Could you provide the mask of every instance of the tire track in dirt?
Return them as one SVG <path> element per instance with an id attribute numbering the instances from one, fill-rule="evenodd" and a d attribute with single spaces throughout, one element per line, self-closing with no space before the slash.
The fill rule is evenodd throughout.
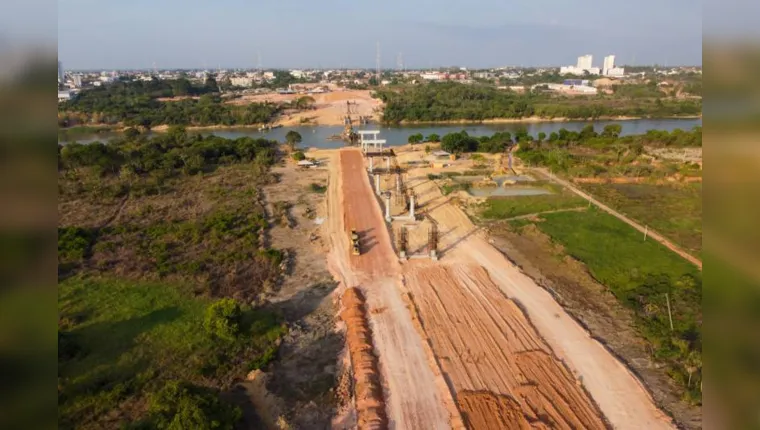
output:
<path id="1" fill-rule="evenodd" d="M 445 266 L 424 263 L 410 264 L 405 276 L 405 285 L 410 291 L 420 315 L 421 323 L 444 372 L 457 394 L 457 401 L 470 428 L 518 428 L 522 426 L 567 429 L 583 428 L 602 429 L 606 427 L 600 411 L 580 385 L 545 344 L 519 307 L 505 296 L 491 280 L 484 269 L 475 265 L 460 264 Z M 510 425 L 493 427 L 502 420 Z"/>

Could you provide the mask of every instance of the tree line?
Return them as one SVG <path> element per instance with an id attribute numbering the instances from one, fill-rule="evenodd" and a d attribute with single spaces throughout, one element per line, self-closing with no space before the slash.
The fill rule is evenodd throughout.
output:
<path id="1" fill-rule="evenodd" d="M 462 120 L 477 121 L 500 118 L 524 118 L 534 116 L 545 118 L 595 119 L 606 116 L 642 116 L 663 117 L 685 115 L 696 115 L 701 113 L 701 100 L 643 100 L 622 104 L 617 100 L 600 96 L 592 99 L 559 97 L 546 93 L 537 93 L 531 92 L 524 94 L 500 90 L 488 85 L 471 85 L 448 82 L 414 86 L 400 90 L 378 89 L 374 96 L 385 102 L 383 121 L 387 123 L 398 123 L 402 121 L 445 121 Z"/>
<path id="2" fill-rule="evenodd" d="M 191 175 L 210 170 L 219 165 L 231 164 L 254 161 L 266 167 L 274 163 L 277 141 L 258 138 L 243 137 L 235 139 L 227 139 L 217 136 L 189 135 L 183 127 L 172 127 L 167 133 L 149 138 L 132 130 L 127 132 L 123 138 L 113 139 L 108 143 L 95 142 L 88 144 L 71 143 L 58 146 L 58 168 L 61 173 L 89 170 L 100 176 L 116 175 L 129 177 L 152 176 L 170 177 L 180 174 Z"/>
<path id="3" fill-rule="evenodd" d="M 203 85 L 194 85 L 184 78 L 175 80 L 129 81 L 122 81 L 106 86 L 85 90 L 74 98 L 59 105 L 58 127 L 69 127 L 80 122 L 100 124 L 122 124 L 129 127 L 140 127 L 149 128 L 161 125 L 200 126 L 217 125 L 249 125 L 270 122 L 281 110 L 280 106 L 270 103 L 253 103 L 245 106 L 226 105 L 218 94 L 218 86 L 211 76 Z M 185 96 L 198 97 L 174 101 L 163 101 L 159 98 Z"/>

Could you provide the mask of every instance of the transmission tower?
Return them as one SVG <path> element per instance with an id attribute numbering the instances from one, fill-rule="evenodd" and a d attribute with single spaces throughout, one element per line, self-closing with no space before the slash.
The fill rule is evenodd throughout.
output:
<path id="1" fill-rule="evenodd" d="M 380 69 L 381 59 L 380 48 L 380 44 L 381 43 L 377 42 L 376 49 L 376 78 L 378 86 L 380 82 Z"/>
<path id="2" fill-rule="evenodd" d="M 257 52 L 257 70 L 258 74 L 261 74 L 262 70 L 262 65 L 260 52 L 258 50 Z"/>
<path id="3" fill-rule="evenodd" d="M 397 58 L 397 68 L 399 71 L 403 71 L 404 70 L 403 63 L 403 54 L 400 52 L 399 51 Z"/>

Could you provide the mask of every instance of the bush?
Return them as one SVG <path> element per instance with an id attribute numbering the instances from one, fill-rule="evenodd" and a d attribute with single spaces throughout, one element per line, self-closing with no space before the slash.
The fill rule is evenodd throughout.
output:
<path id="1" fill-rule="evenodd" d="M 63 228 L 58 228 L 58 256 L 59 262 L 79 262 L 89 257 L 91 253 L 92 247 L 96 240 L 98 232 L 94 229 L 88 229 L 77 227 L 65 227 Z"/>
<path id="2" fill-rule="evenodd" d="M 202 430 L 211 429 L 218 430 L 233 429 L 235 425 L 242 417 L 242 413 L 239 408 L 221 401 L 216 391 L 205 387 L 196 386 L 186 382 L 170 381 L 160 390 L 151 397 L 149 405 L 149 411 L 152 423 L 156 429 L 178 430 L 187 429 Z"/>
<path id="3" fill-rule="evenodd" d="M 437 134 L 433 133 L 429 135 L 425 138 L 426 143 L 427 142 L 440 142 L 440 136 Z"/>
<path id="4" fill-rule="evenodd" d="M 242 310 L 239 303 L 235 300 L 230 298 L 223 298 L 213 303 L 207 308 L 204 321 L 204 328 L 212 338 L 233 341 L 236 339 L 240 331 L 240 323 L 242 315 Z"/>
<path id="5" fill-rule="evenodd" d="M 303 152 L 299 151 L 295 152 L 290 156 L 296 161 L 301 161 L 306 159 L 306 157 Z"/>
<path id="6" fill-rule="evenodd" d="M 311 183 L 309 186 L 309 190 L 312 192 L 317 193 L 325 193 L 327 188 L 326 186 L 315 183 Z"/>

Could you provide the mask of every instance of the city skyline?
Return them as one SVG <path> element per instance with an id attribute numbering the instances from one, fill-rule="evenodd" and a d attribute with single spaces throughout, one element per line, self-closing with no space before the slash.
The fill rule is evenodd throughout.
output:
<path id="1" fill-rule="evenodd" d="M 127 3 L 100 3 L 93 0 L 59 0 L 58 30 L 59 58 L 71 69 L 151 69 L 154 63 L 161 69 L 196 68 L 334 68 L 376 68 L 376 43 L 380 44 L 382 69 L 395 69 L 399 53 L 403 53 L 404 66 L 409 69 L 454 66 L 485 68 L 511 65 L 555 67 L 572 63 L 579 54 L 587 53 L 599 58 L 615 51 L 617 64 L 642 65 L 701 65 L 701 8 L 681 0 L 665 3 L 643 0 L 651 6 L 616 2 L 604 7 L 586 8 L 554 0 L 547 0 L 543 6 L 521 1 L 506 5 L 496 0 L 479 0 L 466 5 L 446 0 L 437 3 L 426 0 L 407 4 L 396 0 L 379 4 L 319 4 L 298 0 L 284 3 L 250 4 L 240 1 L 228 1 L 221 4 L 168 0 L 158 5 L 144 0 Z M 658 14 L 648 13 L 655 7 Z"/>

